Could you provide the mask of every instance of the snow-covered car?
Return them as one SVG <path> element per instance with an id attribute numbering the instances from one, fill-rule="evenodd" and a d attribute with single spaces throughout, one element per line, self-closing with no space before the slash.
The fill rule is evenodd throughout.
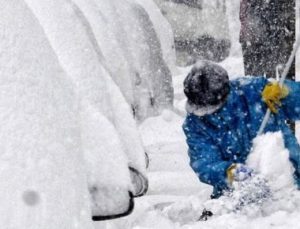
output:
<path id="1" fill-rule="evenodd" d="M 180 65 L 185 65 L 194 63 L 198 59 L 207 59 L 215 61 L 222 61 L 229 55 L 230 47 L 229 25 L 227 19 L 225 1 L 221 0 L 212 1 L 210 0 L 155 0 L 160 9 L 171 25 L 174 31 L 175 43 L 177 58 L 177 63 Z"/>
<path id="2" fill-rule="evenodd" d="M 98 1 L 90 1 L 76 0 L 72 2 L 64 0 L 50 0 L 46 1 L 32 0 L 25 0 L 41 24 L 49 41 L 55 52 L 62 67 L 69 76 L 70 81 L 74 86 L 79 104 L 79 118 L 81 129 L 81 138 L 82 148 L 87 168 L 89 189 L 91 194 L 92 206 L 94 220 L 99 220 L 121 216 L 130 213 L 133 207 L 132 200 L 133 196 L 138 196 L 144 193 L 147 188 L 147 182 L 145 164 L 145 154 L 131 109 L 119 88 L 114 82 L 106 61 L 111 57 L 103 55 L 97 35 L 105 28 L 96 25 L 97 19 L 101 18 Z M 131 168 L 138 172 L 138 176 L 134 176 Z M 141 180 L 132 180 L 133 177 Z"/>
<path id="3" fill-rule="evenodd" d="M 1 19 L 0 44 L 1 55 L 0 60 L 0 126 L 0 146 L 1 150 L 0 165 L 0 228 L 22 229 L 27 228 L 81 228 L 90 229 L 94 228 L 92 224 L 85 168 L 81 151 L 80 134 L 75 97 L 75 93 L 67 75 L 61 66 L 39 22 L 23 0 L 0 0 L 0 5 L 5 6 L 0 8 Z"/>
<path id="4" fill-rule="evenodd" d="M 170 24 L 167 20 L 162 14 L 160 9 L 157 5 L 153 0 L 135 0 L 147 13 L 149 18 L 151 21 L 153 25 L 148 25 L 152 27 L 153 27 L 156 33 L 159 40 L 160 45 L 163 58 L 170 70 L 173 76 L 180 74 L 176 66 L 176 57 L 174 39 L 174 34 L 172 28 Z"/>
<path id="5" fill-rule="evenodd" d="M 166 49 L 171 48 L 165 46 L 163 50 L 160 40 L 170 35 L 168 29 L 165 36 L 159 37 L 156 29 L 147 12 L 139 2 L 134 0 L 114 0 L 92 1 L 94 4 L 87 4 L 77 0 L 73 1 L 78 4 L 92 27 L 95 38 L 100 50 L 103 57 L 101 61 L 104 66 L 120 89 L 134 113 L 135 118 L 140 121 L 150 116 L 157 115 L 164 109 L 172 107 L 173 97 L 172 76 L 169 68 L 168 63 L 172 62 L 172 53 Z"/>
<path id="6" fill-rule="evenodd" d="M 48 221 L 45 214 L 51 214 L 55 217 L 75 217 L 66 222 L 64 228 L 72 228 L 72 223 L 77 222 L 80 228 L 89 228 L 91 217 L 95 220 L 109 219 L 126 215 L 133 210 L 134 198 L 145 194 L 148 187 L 148 180 L 146 174 L 147 158 L 135 122 L 160 113 L 163 109 L 172 107 L 173 91 L 171 73 L 175 68 L 175 57 L 171 29 L 155 4 L 141 0 L 106 0 L 100 1 L 71 0 L 13 0 L 8 4 L 1 0 L 6 5 L 2 29 L 0 68 L 4 84 L 0 99 L 3 109 L 11 112 L 2 112 L 1 144 L 8 157 L 18 158 L 18 163 L 0 159 L 3 170 L 7 169 L 6 179 L 11 169 L 22 170 L 23 163 L 18 156 L 18 144 L 22 145 L 23 138 L 28 141 L 28 146 L 24 142 L 25 151 L 22 157 L 32 166 L 27 171 L 25 165 L 24 176 L 28 181 L 20 182 L 19 173 L 9 184 L 8 193 L 17 188 L 24 200 L 20 205 L 10 206 L 11 212 L 19 211 L 22 218 L 16 225 L 27 225 L 35 211 L 29 212 L 27 218 L 22 216 L 23 204 L 36 205 L 39 212 L 36 222 L 43 229 L 45 224 L 60 226 L 65 224 L 58 220 Z M 53 183 L 49 178 L 40 184 L 47 173 L 50 177 L 59 173 L 62 175 Z M 17 202 L 15 195 L 5 194 L 6 201 Z M 4 212 L 5 204 L 2 215 L 4 223 L 10 221 L 11 217 Z M 15 103 L 20 100 L 20 113 L 14 114 Z M 38 167 L 42 151 L 46 151 L 41 164 L 47 167 Z M 56 207 L 55 201 L 63 202 L 61 197 L 65 197 L 65 203 Z M 15 125 L 7 120 L 18 118 Z M 22 98 L 20 93 L 27 90 L 26 84 L 29 90 Z M 162 18 L 160 25 L 155 16 Z M 22 88 L 19 94 L 13 89 Z M 27 129 L 26 121 L 32 126 Z M 31 85 L 35 91 L 30 94 Z M 43 213 L 40 208 L 48 208 Z M 6 181 L 0 180 L 4 187 Z M 147 3 L 145 9 L 142 3 Z M 57 183 L 58 187 L 51 187 Z M 12 228 L 19 228 L 13 224 Z"/>
<path id="7" fill-rule="evenodd" d="M 1 188 L 0 228 L 30 228 L 31 223 L 39 228 L 72 228 L 76 227 L 85 228 L 92 228 L 91 217 L 95 220 L 109 219 L 129 214 L 133 209 L 133 198 L 145 194 L 147 187 L 145 152 L 138 132 L 131 108 L 120 89 L 114 81 L 110 71 L 102 54 L 95 31 L 101 29 L 93 25 L 99 14 L 96 1 L 89 2 L 78 0 L 71 1 L 63 0 L 46 1 L 26 0 L 13 0 L 8 2 L 0 0 L 5 7 L 1 11 L 2 18 L 0 34 L 2 38 L 0 42 L 1 53 L 0 64 L 1 80 L 0 113 L 2 156 L 0 160 L 1 172 Z"/>

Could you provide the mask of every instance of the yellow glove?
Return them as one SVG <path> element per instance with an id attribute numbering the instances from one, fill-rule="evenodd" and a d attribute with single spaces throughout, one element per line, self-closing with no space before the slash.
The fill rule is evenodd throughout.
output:
<path id="1" fill-rule="evenodd" d="M 233 180 L 234 182 L 235 170 L 237 166 L 236 164 L 232 164 L 226 171 L 227 178 L 230 184 L 232 184 Z"/>
<path id="2" fill-rule="evenodd" d="M 277 83 L 270 83 L 266 85 L 262 93 L 263 100 L 264 100 L 268 107 L 273 113 L 278 113 L 277 106 L 281 106 L 281 104 L 280 100 L 286 97 L 287 96 L 289 92 L 287 87 L 283 85 L 284 86 L 280 86 L 279 83 L 275 82 Z"/>

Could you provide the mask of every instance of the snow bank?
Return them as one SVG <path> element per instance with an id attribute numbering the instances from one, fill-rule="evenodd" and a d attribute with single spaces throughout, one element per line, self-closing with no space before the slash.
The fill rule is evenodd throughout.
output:
<path id="1" fill-rule="evenodd" d="M 59 63 L 55 54 L 51 48 L 41 26 L 24 2 L 20 0 L 1 0 L 1 12 L 0 48 L 1 52 L 0 59 L 1 88 L 0 99 L 0 115 L 1 131 L 0 146 L 1 150 L 0 165 L 0 203 L 0 228 L 11 229 L 36 229 L 79 228 L 92 229 L 91 218 L 85 172 L 82 162 L 79 129 L 77 121 L 77 108 L 72 87 Z"/>

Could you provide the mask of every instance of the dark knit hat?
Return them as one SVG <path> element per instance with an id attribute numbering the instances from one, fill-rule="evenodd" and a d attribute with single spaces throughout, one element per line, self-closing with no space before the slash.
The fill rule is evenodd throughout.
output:
<path id="1" fill-rule="evenodd" d="M 228 74 L 226 70 L 220 66 L 210 61 L 198 61 L 194 66 L 184 81 L 184 92 L 188 99 L 188 103 L 191 105 L 195 105 L 199 107 L 212 106 L 218 105 L 224 102 L 230 90 L 229 85 L 229 81 Z"/>

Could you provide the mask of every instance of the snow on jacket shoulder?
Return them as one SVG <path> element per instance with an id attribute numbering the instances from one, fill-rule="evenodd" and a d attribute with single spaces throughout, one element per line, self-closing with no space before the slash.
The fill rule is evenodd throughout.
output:
<path id="1" fill-rule="evenodd" d="M 228 188 L 226 176 L 226 169 L 233 163 L 244 163 L 246 160 L 251 148 L 253 139 L 255 138 L 267 108 L 261 97 L 261 93 L 263 89 L 268 82 L 266 78 L 259 77 L 241 78 L 230 82 L 231 91 L 224 105 L 214 113 L 201 116 L 195 115 L 196 112 L 188 114 L 183 125 L 183 129 L 186 135 L 189 148 L 190 165 L 196 173 L 202 182 L 212 185 L 214 188 L 213 196 L 218 197 Z M 283 104 L 278 114 L 272 115 L 265 129 L 265 132 L 269 131 L 273 132 L 281 130 L 283 134 L 286 148 L 290 150 L 290 159 L 296 169 L 295 176 L 298 184 L 300 184 L 299 180 L 300 148 L 295 137 L 285 123 L 286 119 L 296 120 L 300 119 L 300 102 L 297 98 L 297 93 L 300 94 L 300 83 L 289 81 L 285 81 L 290 93 L 286 98 L 282 100 Z"/>

